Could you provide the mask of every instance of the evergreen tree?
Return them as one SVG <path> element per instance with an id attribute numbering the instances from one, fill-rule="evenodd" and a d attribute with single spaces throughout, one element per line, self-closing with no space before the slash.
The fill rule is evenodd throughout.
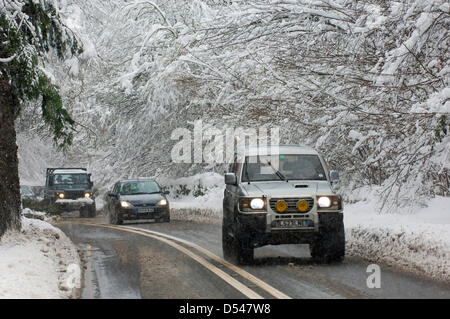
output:
<path id="1" fill-rule="evenodd" d="M 25 101 L 34 100 L 40 101 L 42 109 L 42 116 L 53 132 L 55 142 L 60 146 L 70 145 L 75 123 L 63 105 L 57 86 L 53 85 L 49 77 L 42 68 L 43 58 L 50 51 L 55 52 L 61 60 L 68 54 L 79 54 L 82 50 L 74 34 L 63 24 L 53 1 L 13 0 L 5 0 L 0 3 L 0 177 L 0 237 L 9 229 L 19 230 L 21 226 L 21 208 L 15 124 L 15 120 L 20 113 L 21 106 Z"/>

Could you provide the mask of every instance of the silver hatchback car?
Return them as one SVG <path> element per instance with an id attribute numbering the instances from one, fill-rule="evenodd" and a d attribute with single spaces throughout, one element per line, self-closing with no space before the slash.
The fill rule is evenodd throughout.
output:
<path id="1" fill-rule="evenodd" d="M 287 244 L 309 244 L 312 257 L 327 262 L 343 260 L 345 253 L 345 237 L 343 219 L 343 207 L 341 197 L 333 193 L 332 184 L 339 181 L 338 171 L 328 171 L 325 161 L 314 148 L 298 146 L 281 145 L 276 147 L 260 148 L 249 148 L 239 155 L 235 155 L 235 159 L 225 176 L 226 186 L 223 203 L 223 218 L 222 241 L 224 258 L 239 263 L 248 263 L 252 261 L 254 248 L 266 245 Z"/>

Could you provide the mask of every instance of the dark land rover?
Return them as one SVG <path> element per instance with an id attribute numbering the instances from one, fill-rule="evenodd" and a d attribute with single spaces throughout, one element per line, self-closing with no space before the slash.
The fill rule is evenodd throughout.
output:
<path id="1" fill-rule="evenodd" d="M 91 180 L 91 174 L 88 173 L 86 168 L 47 168 L 45 186 L 45 198 L 49 200 L 52 205 L 57 205 L 64 211 L 73 211 L 78 210 L 80 213 L 80 217 L 95 217 L 96 213 L 95 200 L 93 189 L 93 184 Z"/>

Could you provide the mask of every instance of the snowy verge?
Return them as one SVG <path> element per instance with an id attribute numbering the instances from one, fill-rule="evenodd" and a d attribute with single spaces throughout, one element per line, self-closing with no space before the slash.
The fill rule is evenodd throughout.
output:
<path id="1" fill-rule="evenodd" d="M 46 222 L 41 220 L 22 217 L 22 230 L 18 232 L 8 231 L 0 240 L 0 299 L 18 298 L 22 299 L 53 299 L 74 298 L 78 297 L 81 278 L 80 260 L 76 247 L 62 231 Z"/>
<path id="2" fill-rule="evenodd" d="M 444 282 L 450 283 L 450 214 L 448 210 L 450 203 L 450 198 L 436 197 L 430 201 L 427 208 L 417 208 L 414 213 L 404 214 L 379 214 L 373 201 L 364 201 L 344 206 L 344 220 L 346 231 L 347 255 L 359 256 L 371 261 L 383 263 L 435 279 Z"/>
<path id="3" fill-rule="evenodd" d="M 169 199 L 171 211 L 171 218 L 177 220 L 201 222 L 216 224 L 220 224 L 222 217 L 222 202 L 224 189 L 223 176 L 216 173 L 209 172 L 188 177 L 184 177 L 175 179 L 161 179 L 160 182 L 166 189 L 170 191 Z"/>
<path id="4" fill-rule="evenodd" d="M 171 207 L 170 211 L 171 219 L 178 220 L 200 222 L 198 223 L 218 224 L 222 224 L 221 212 L 219 216 L 217 211 L 212 209 L 204 208 L 193 208 L 195 207 L 187 208 L 177 208 Z"/>

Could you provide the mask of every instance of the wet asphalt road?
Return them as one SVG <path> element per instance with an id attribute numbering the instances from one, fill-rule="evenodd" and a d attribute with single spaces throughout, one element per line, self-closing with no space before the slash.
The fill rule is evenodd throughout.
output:
<path id="1" fill-rule="evenodd" d="M 85 264 L 82 298 L 163 298 L 167 299 L 176 298 L 186 299 L 203 298 L 233 299 L 247 298 L 245 294 L 191 257 L 160 240 L 139 234 L 80 223 L 107 223 L 103 217 L 94 219 L 69 218 L 57 225 L 80 247 Z M 262 247 L 255 250 L 255 264 L 239 267 L 290 297 L 295 299 L 312 298 L 450 298 L 450 286 L 399 271 L 387 266 L 381 265 L 381 288 L 368 288 L 366 282 L 369 275 L 367 268 L 369 262 L 355 258 L 346 258 L 342 264 L 316 264 L 311 261 L 308 245 L 283 245 Z M 156 223 L 124 225 L 157 232 L 177 237 L 198 245 L 222 258 L 221 237 L 221 226 L 173 220 L 169 223 Z M 251 289 L 264 298 L 275 298 L 272 294 L 204 255 L 190 249 L 222 271 Z"/>

